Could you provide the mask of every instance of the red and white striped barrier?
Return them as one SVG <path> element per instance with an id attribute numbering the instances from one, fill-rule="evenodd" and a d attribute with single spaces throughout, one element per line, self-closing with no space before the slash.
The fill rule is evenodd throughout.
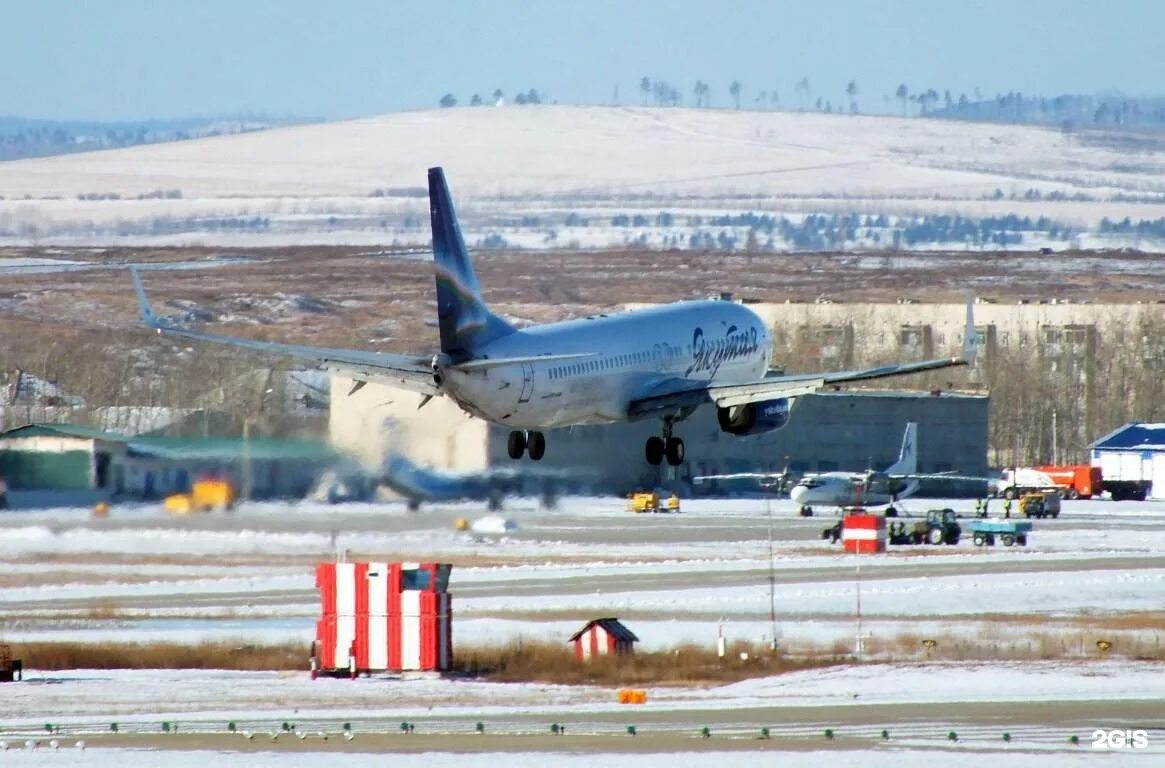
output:
<path id="1" fill-rule="evenodd" d="M 317 566 L 316 583 L 321 595 L 322 609 L 316 632 L 316 657 L 313 661 L 313 670 L 356 673 L 365 671 L 449 670 L 452 663 L 451 630 L 451 595 L 445 591 L 450 568 L 448 564 L 388 563 L 323 563 Z"/>
<path id="2" fill-rule="evenodd" d="M 843 517 L 842 540 L 845 551 L 852 553 L 877 553 L 886 551 L 886 522 L 884 516 L 873 514 L 853 514 Z"/>

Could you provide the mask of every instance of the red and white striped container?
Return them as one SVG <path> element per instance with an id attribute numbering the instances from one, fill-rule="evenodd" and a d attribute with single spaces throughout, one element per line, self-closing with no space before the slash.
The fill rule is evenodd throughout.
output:
<path id="1" fill-rule="evenodd" d="M 452 668 L 451 631 L 451 595 L 445 591 L 450 568 L 448 564 L 388 563 L 322 563 L 317 566 L 316 581 L 321 597 L 322 609 L 316 632 L 316 656 L 313 667 L 325 672 L 404 671 L 412 670 L 443 671 Z"/>
<path id="2" fill-rule="evenodd" d="M 872 514 L 852 514 L 844 517 L 843 521 L 842 536 L 843 545 L 846 552 L 855 553 L 878 553 L 886 551 L 886 522 L 884 516 Z"/>

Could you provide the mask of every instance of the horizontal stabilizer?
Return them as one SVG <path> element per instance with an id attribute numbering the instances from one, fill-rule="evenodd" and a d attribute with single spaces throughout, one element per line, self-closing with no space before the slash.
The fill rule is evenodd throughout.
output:
<path id="1" fill-rule="evenodd" d="M 439 390 L 433 376 L 431 358 L 354 349 L 329 348 L 269 342 L 253 339 L 200 332 L 169 323 L 156 316 L 150 306 L 137 268 L 131 265 L 130 269 L 144 324 L 159 333 L 248 349 L 261 353 L 296 358 L 348 376 L 358 381 L 376 380 L 423 394 L 437 394 Z"/>

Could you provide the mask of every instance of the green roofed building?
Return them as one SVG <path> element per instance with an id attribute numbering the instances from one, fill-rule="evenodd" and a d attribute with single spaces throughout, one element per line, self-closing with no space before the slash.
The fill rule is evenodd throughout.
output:
<path id="1" fill-rule="evenodd" d="M 7 483 L 12 507 L 87 504 L 109 499 L 150 500 L 189 490 L 193 480 L 203 475 L 226 476 L 241 493 L 252 498 L 300 498 L 310 490 L 320 472 L 333 464 L 338 456 L 325 442 L 299 439 L 261 438 L 181 438 L 125 435 L 71 424 L 33 424 L 0 433 L 0 474 Z"/>

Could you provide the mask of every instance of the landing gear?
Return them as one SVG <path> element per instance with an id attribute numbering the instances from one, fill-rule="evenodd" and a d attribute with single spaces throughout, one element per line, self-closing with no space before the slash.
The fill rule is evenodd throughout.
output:
<path id="1" fill-rule="evenodd" d="M 545 453 L 546 447 L 546 442 L 544 434 L 539 431 L 528 432 L 527 443 L 527 449 L 529 457 L 534 461 L 538 461 L 542 459 Z"/>
<path id="2" fill-rule="evenodd" d="M 661 464 L 665 457 L 670 466 L 678 466 L 683 463 L 685 456 L 685 448 L 682 439 L 672 437 L 672 421 L 664 420 L 662 437 L 654 436 L 647 440 L 645 446 L 645 454 L 647 462 L 654 466 Z"/>
<path id="3" fill-rule="evenodd" d="M 805 505 L 800 508 L 799 512 L 800 516 L 805 517 L 810 517 L 813 515 L 813 511 L 811 507 L 807 505 Z"/>
<path id="4" fill-rule="evenodd" d="M 508 438 L 507 445 L 508 454 L 510 458 L 516 460 L 521 458 L 526 449 L 527 440 L 525 431 L 510 431 Z"/>
<path id="5" fill-rule="evenodd" d="M 652 436 L 646 441 L 645 450 L 646 459 L 649 464 L 654 466 L 659 465 L 662 461 L 665 449 L 664 440 L 657 436 Z"/>
<path id="6" fill-rule="evenodd" d="M 538 431 L 524 431 L 514 430 L 509 433 L 507 443 L 507 451 L 510 458 L 516 460 L 521 458 L 523 454 L 528 452 L 530 458 L 535 461 L 541 460 L 545 454 L 546 442 L 544 434 Z"/>

